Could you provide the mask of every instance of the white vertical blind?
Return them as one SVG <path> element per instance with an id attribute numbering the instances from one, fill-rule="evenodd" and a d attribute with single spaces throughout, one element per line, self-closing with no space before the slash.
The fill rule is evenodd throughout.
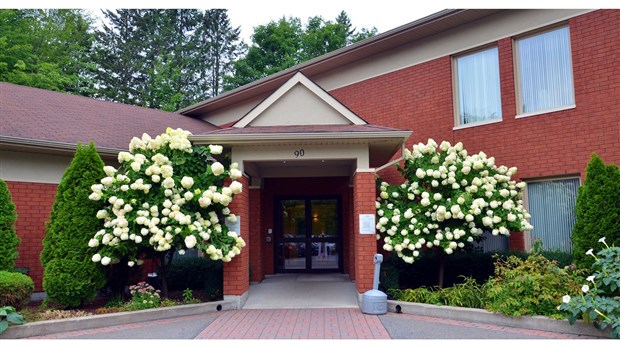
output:
<path id="1" fill-rule="evenodd" d="M 527 113 L 548 110 L 564 106 L 574 105 L 574 99 L 571 56 L 568 27 L 563 27 L 519 40 L 518 41 L 518 52 L 520 79 L 520 84 L 522 112 Z"/>
<path id="2" fill-rule="evenodd" d="M 533 225 L 532 236 L 532 241 L 539 240 L 543 242 L 542 246 L 544 250 L 571 252 L 572 248 L 571 239 L 571 235 L 575 221 L 575 208 L 576 198 L 579 186 L 579 178 L 568 179 L 528 183 L 527 187 L 528 193 L 529 212 L 531 216 L 531 224 Z"/>
<path id="3" fill-rule="evenodd" d="M 456 58 L 457 76 L 458 105 L 460 124 L 466 124 L 494 119 L 501 119 L 501 101 L 499 72 L 498 51 L 497 47 L 487 49 Z"/>

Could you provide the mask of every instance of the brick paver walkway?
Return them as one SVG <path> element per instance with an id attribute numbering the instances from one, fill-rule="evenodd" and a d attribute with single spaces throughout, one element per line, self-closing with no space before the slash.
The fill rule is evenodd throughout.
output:
<path id="1" fill-rule="evenodd" d="M 195 338 L 200 339 L 348 339 L 389 339 L 390 337 L 388 333 L 377 316 L 365 315 L 358 309 L 342 308 L 344 309 L 277 309 L 230 311 L 224 313 Z"/>

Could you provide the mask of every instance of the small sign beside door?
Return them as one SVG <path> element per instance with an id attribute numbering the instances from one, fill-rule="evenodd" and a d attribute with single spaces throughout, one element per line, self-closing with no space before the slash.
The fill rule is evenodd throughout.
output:
<path id="1" fill-rule="evenodd" d="M 362 234 L 375 234 L 375 214 L 359 214 L 359 233 Z"/>

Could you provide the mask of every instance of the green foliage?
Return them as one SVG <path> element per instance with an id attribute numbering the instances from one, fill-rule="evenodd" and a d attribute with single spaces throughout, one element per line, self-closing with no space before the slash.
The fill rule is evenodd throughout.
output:
<path id="1" fill-rule="evenodd" d="M 604 243 L 606 247 L 595 254 L 591 248 L 586 255 L 588 258 L 593 257 L 595 261 L 591 265 L 590 269 L 594 271 L 592 275 L 586 278 L 587 283 L 582 286 L 582 293 L 578 296 L 572 297 L 566 294 L 563 298 L 563 303 L 559 309 L 567 313 L 569 322 L 572 326 L 577 319 L 582 319 L 587 323 L 592 323 L 597 329 L 602 330 L 610 328 L 612 338 L 620 338 L 620 247 L 610 246 L 605 242 L 605 238 L 601 238 L 599 242 Z"/>
<path id="2" fill-rule="evenodd" d="M 620 245 L 620 202 L 620 168 L 615 164 L 606 165 L 599 156 L 593 154 L 586 170 L 586 178 L 583 184 L 579 189 L 576 204 L 576 220 L 571 237 L 573 246 L 573 253 L 576 265 L 581 268 L 589 267 L 592 261 L 584 254 L 588 250 L 597 247 L 597 240 L 605 236 L 609 244 Z"/>
<path id="3" fill-rule="evenodd" d="M 20 308 L 29 302 L 32 293 L 34 289 L 34 284 L 32 280 L 29 276 L 20 273 L 14 272 L 0 271 L 0 306 L 10 306 Z"/>
<path id="4" fill-rule="evenodd" d="M 376 28 L 363 29 L 358 33 L 352 26 L 348 16 L 343 10 L 334 21 L 326 20 L 319 16 L 310 17 L 304 27 L 300 18 L 294 17 L 287 18 L 283 17 L 276 21 L 272 21 L 266 24 L 255 27 L 252 37 L 252 43 L 248 49 L 246 55 L 234 62 L 234 76 L 226 78 L 226 89 L 232 89 L 251 82 L 348 45 L 366 38 L 374 36 L 377 32 Z"/>
<path id="5" fill-rule="evenodd" d="M 484 308 L 485 304 L 484 300 L 487 286 L 478 284 L 475 279 L 463 277 L 464 281 L 451 287 L 441 288 L 430 288 L 422 287 L 414 289 L 403 289 L 405 290 L 392 289 L 388 292 L 397 300 L 402 301 L 459 307 L 478 308 Z"/>
<path id="6" fill-rule="evenodd" d="M 0 334 L 7 330 L 10 324 L 17 324 L 17 325 L 25 323 L 22 316 L 11 306 L 0 307 Z"/>
<path id="7" fill-rule="evenodd" d="M 139 282 L 138 284 L 130 286 L 129 289 L 132 297 L 129 306 L 133 310 L 139 310 L 159 307 L 161 303 L 160 291 L 155 289 L 154 287 L 149 284 L 145 282 Z"/>
<path id="8" fill-rule="evenodd" d="M 564 293 L 574 294 L 579 292 L 579 283 L 583 278 L 578 271 L 572 271 L 568 268 L 561 269 L 553 262 L 538 254 L 532 254 L 525 261 L 511 255 L 505 260 L 498 258 L 495 264 L 495 276 L 489 280 L 486 286 L 486 309 L 495 312 L 499 312 L 509 316 L 524 316 L 543 315 L 556 318 L 564 317 L 557 308 L 561 303 L 560 298 Z"/>
<path id="9" fill-rule="evenodd" d="M 102 286 L 105 280 L 98 266 L 90 261 L 67 259 L 59 259 L 52 260 L 46 264 L 43 282 L 43 286 L 46 291 L 47 295 L 46 299 L 58 304 L 66 308 L 75 308 L 94 298 L 97 292 Z"/>
<path id="10" fill-rule="evenodd" d="M 200 303 L 200 300 L 194 298 L 193 296 L 193 292 L 191 289 L 187 288 L 188 289 L 183 290 L 182 295 L 182 302 L 185 304 L 191 304 Z"/>
<path id="11" fill-rule="evenodd" d="M 226 9 L 211 9 L 202 11 L 197 9 L 118 9 L 102 11 L 108 24 L 96 33 L 97 40 L 93 58 L 99 68 L 96 74 L 98 83 L 97 96 L 104 99 L 152 108 L 173 111 L 222 92 L 224 76 L 232 73 L 232 62 L 241 53 L 240 28 L 232 28 Z"/>
<path id="12" fill-rule="evenodd" d="M 43 284 L 49 298 L 63 305 L 74 307 L 93 296 L 105 283 L 105 278 L 103 270 L 92 264 L 88 244 L 93 232 L 99 228 L 99 221 L 96 217 L 96 213 L 102 206 L 100 202 L 89 200 L 90 188 L 104 175 L 103 168 L 104 164 L 97 152 L 93 143 L 88 146 L 78 145 L 73 160 L 65 172 L 59 185 L 49 221 L 46 228 L 41 259 L 44 269 Z"/>
<path id="13" fill-rule="evenodd" d="M 0 271 L 13 271 L 15 266 L 15 261 L 18 255 L 17 248 L 20 244 L 20 240 L 16 234 L 15 223 L 17 216 L 14 203 L 13 203 L 11 195 L 5 182 L 0 178 L 0 261 Z"/>
<path id="14" fill-rule="evenodd" d="M 0 80 L 13 83 L 57 91 L 63 91 L 75 94 L 88 95 L 92 92 L 93 82 L 90 77 L 93 70 L 93 66 L 88 57 L 93 40 L 93 20 L 84 10 L 70 9 L 0 9 Z"/>
<path id="15" fill-rule="evenodd" d="M 206 294 L 213 299 L 220 299 L 223 292 L 223 263 L 220 261 L 216 261 L 200 257 L 187 257 L 183 258 L 175 259 L 172 263 L 168 274 L 168 278 L 171 290 L 180 290 L 184 289 L 201 290 L 205 290 Z"/>

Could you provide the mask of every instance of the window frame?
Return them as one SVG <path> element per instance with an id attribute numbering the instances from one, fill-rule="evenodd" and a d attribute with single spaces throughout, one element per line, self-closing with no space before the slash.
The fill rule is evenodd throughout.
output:
<path id="1" fill-rule="evenodd" d="M 503 114 L 502 110 L 503 106 L 502 101 L 501 74 L 501 70 L 499 58 L 499 46 L 497 42 L 493 42 L 457 53 L 451 56 L 452 85 L 453 101 L 453 107 L 454 125 L 453 130 L 463 129 L 473 127 L 502 122 L 503 118 Z M 493 48 L 497 48 L 498 72 L 499 81 L 500 111 L 502 113 L 501 117 L 488 120 L 469 123 L 461 124 L 460 119 L 459 97 L 458 80 L 458 58 L 487 50 Z"/>
<path id="2" fill-rule="evenodd" d="M 576 108 L 575 91 L 575 81 L 574 76 L 571 34 L 571 29 L 568 22 L 566 21 L 535 29 L 523 34 L 517 35 L 512 38 L 513 62 L 514 82 L 516 114 L 515 118 L 522 118 Z M 553 108 L 528 112 L 523 112 L 523 101 L 522 97 L 519 46 L 519 41 L 565 27 L 568 29 L 568 45 L 570 61 L 570 77 L 573 83 L 572 94 L 573 100 L 572 104 L 557 107 Z"/>

